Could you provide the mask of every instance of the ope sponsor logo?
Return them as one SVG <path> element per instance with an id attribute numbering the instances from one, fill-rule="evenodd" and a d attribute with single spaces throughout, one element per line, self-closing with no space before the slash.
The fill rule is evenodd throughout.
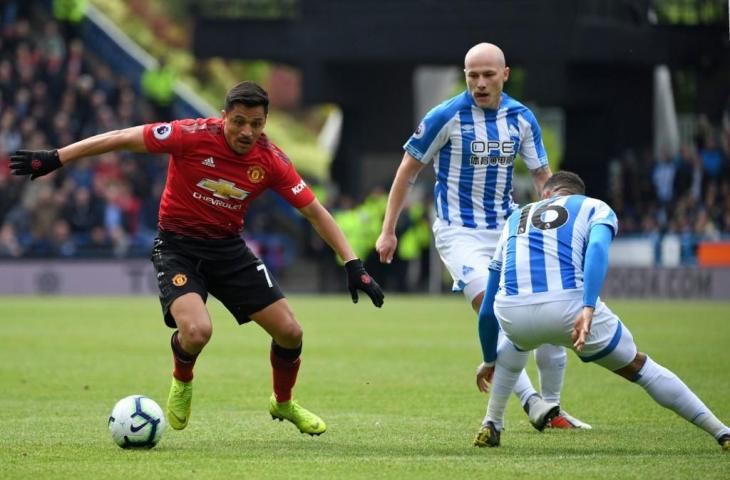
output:
<path id="1" fill-rule="evenodd" d="M 505 166 L 512 165 L 514 161 L 516 141 L 487 141 L 475 140 L 470 143 L 471 154 L 469 163 L 473 166 Z"/>
<path id="2" fill-rule="evenodd" d="M 512 141 L 486 141 L 476 140 L 471 142 L 471 153 L 478 154 L 488 153 L 490 155 L 503 156 L 515 154 L 515 146 L 516 142 Z M 497 151 L 493 153 L 494 149 Z"/>

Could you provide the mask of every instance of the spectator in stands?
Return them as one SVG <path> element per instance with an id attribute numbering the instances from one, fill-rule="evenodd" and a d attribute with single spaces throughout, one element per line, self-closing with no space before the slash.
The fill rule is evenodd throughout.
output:
<path id="1" fill-rule="evenodd" d="M 86 6 L 87 0 L 53 0 L 53 13 L 56 19 L 62 24 L 65 37 L 67 41 L 79 36 L 79 25 L 85 16 Z"/>
<path id="2" fill-rule="evenodd" d="M 3 2 L 2 3 L 2 9 L 0 13 L 0 24 L 1 32 L 4 37 L 9 37 L 17 20 L 18 12 L 18 0 L 8 0 Z"/>
<path id="3" fill-rule="evenodd" d="M 13 101 L 13 95 L 17 87 L 13 72 L 13 67 L 11 61 L 3 57 L 0 61 L 0 99 L 3 105 L 11 106 Z"/>
<path id="4" fill-rule="evenodd" d="M 7 156 L 22 146 L 35 148 L 70 144 L 86 133 L 153 121 L 156 111 L 144 96 L 136 93 L 130 80 L 116 78 L 102 59 L 95 58 L 91 48 L 85 48 L 82 38 L 64 39 L 61 24 L 43 12 L 39 2 L 5 0 L 0 3 L 0 227 L 6 236 L 15 235 L 12 251 L 21 255 L 29 254 L 32 231 L 54 229 L 55 221 L 44 219 L 45 226 L 39 229 L 28 223 L 27 213 L 20 199 L 27 185 L 7 174 Z M 652 233 L 657 227 L 650 218 L 662 218 L 660 208 L 666 208 L 667 220 L 659 230 L 696 237 L 697 224 L 712 223 L 721 234 L 730 234 L 730 188 L 727 183 L 730 173 L 730 101 L 729 97 L 721 118 L 712 123 L 707 115 L 698 115 L 695 142 L 682 145 L 679 155 L 673 159 L 675 173 L 671 188 L 668 184 L 669 164 L 650 165 L 645 154 L 626 153 L 612 166 L 610 204 L 623 219 L 621 235 Z M 48 185 L 65 198 L 57 218 L 66 220 L 77 248 L 75 255 L 102 255 L 114 237 L 118 253 L 146 254 L 156 227 L 157 207 L 168 164 L 164 156 L 147 156 L 142 160 L 134 158 L 77 161 L 54 178 Z M 105 192 L 111 182 L 124 183 L 138 208 L 122 208 L 121 223 L 112 222 L 114 233 L 104 228 Z M 271 223 L 281 216 L 275 212 L 253 210 L 250 215 L 250 232 L 255 236 L 257 227 L 274 231 Z M 322 264 L 332 269 L 330 249 L 323 249 L 314 235 L 309 251 L 313 258 L 322 251 Z M 284 235 L 292 236 L 298 226 L 290 221 Z M 707 180 L 712 175 L 703 168 L 703 161 L 710 166 L 714 180 Z M 281 259 L 280 251 L 272 248 L 274 258 Z M 341 201 L 332 196 L 331 205 Z"/>
<path id="5" fill-rule="evenodd" d="M 53 235 L 50 242 L 51 250 L 51 255 L 55 257 L 70 257 L 75 256 L 77 247 L 75 242 L 72 237 L 69 224 L 64 219 L 57 219 L 53 226 Z"/>
<path id="6" fill-rule="evenodd" d="M 22 139 L 19 131 L 17 128 L 17 118 L 15 110 L 10 107 L 5 109 L 0 117 L 0 148 L 2 148 L 2 153 L 6 154 L 15 151 L 21 144 Z"/>
<path id="7" fill-rule="evenodd" d="M 0 42 L 0 224 L 3 230 L 5 250 L 15 255 L 99 255 L 114 242 L 117 255 L 127 251 L 128 239 L 140 229 L 140 204 L 159 202 L 159 188 L 155 198 L 147 201 L 146 195 L 154 196 L 146 186 L 164 180 L 166 163 L 163 158 L 146 158 L 142 169 L 137 162 L 128 162 L 128 168 L 120 169 L 116 158 L 103 159 L 90 168 L 90 162 L 78 162 L 61 175 L 41 183 L 21 184 L 7 174 L 8 155 L 22 144 L 32 148 L 44 148 L 51 144 L 70 144 L 85 133 L 92 133 L 97 129 L 111 130 L 122 124 L 146 122 L 153 118 L 140 118 L 139 112 L 151 112 L 150 108 L 142 107 L 129 82 L 118 82 L 107 67 L 86 52 L 79 37 L 68 41 L 61 35 L 56 21 L 36 15 L 42 10 L 23 7 L 29 2 L 8 2 L 2 5 L 3 21 L 11 13 L 16 20 L 11 24 L 3 23 Z M 111 182 L 121 183 L 128 192 L 121 196 L 121 206 L 107 207 L 104 198 Z M 39 195 L 57 198 L 58 209 L 37 214 L 34 206 Z M 74 9 L 86 2 L 71 0 L 66 7 Z M 105 211 L 109 211 L 109 232 L 104 227 Z M 114 221 L 116 208 L 121 211 L 120 222 Z M 84 248 L 71 248 L 72 243 Z M 147 248 L 152 240 L 147 236 Z"/>
<path id="8" fill-rule="evenodd" d="M 697 238 L 697 242 L 702 241 L 716 241 L 720 240 L 720 233 L 718 227 L 708 213 L 707 209 L 701 208 L 697 213 L 694 225 L 694 233 Z"/>
<path id="9" fill-rule="evenodd" d="M 670 214 L 670 207 L 674 197 L 673 191 L 674 179 L 676 171 L 676 167 L 672 160 L 671 156 L 666 152 L 657 160 L 652 173 L 653 184 L 659 204 L 659 221 L 661 225 L 665 225 Z"/>
<path id="10" fill-rule="evenodd" d="M 176 78 L 176 73 L 172 67 L 167 63 L 165 59 L 161 59 L 158 67 L 150 69 L 144 72 L 142 79 L 142 88 L 144 93 L 152 102 L 155 108 L 155 112 L 158 120 L 168 120 L 173 118 L 172 106 L 174 98 L 174 90 Z"/>
<path id="11" fill-rule="evenodd" d="M 82 41 L 78 39 L 74 39 L 69 44 L 68 50 L 69 52 L 66 60 L 65 75 L 66 86 L 74 85 L 84 68 L 84 47 Z"/>
<path id="12" fill-rule="evenodd" d="M 72 192 L 71 197 L 65 205 L 61 216 L 66 220 L 70 227 L 71 231 L 80 243 L 89 243 L 92 228 L 103 226 L 104 210 L 103 203 L 92 194 L 88 186 L 76 186 Z"/>
<path id="13" fill-rule="evenodd" d="M 725 181 L 723 189 L 723 194 L 724 204 L 722 210 L 722 215 L 719 221 L 719 225 L 722 232 L 726 234 L 730 232 L 730 183 Z"/>
<path id="14" fill-rule="evenodd" d="M 681 144 L 678 158 L 674 161 L 678 164 L 674 179 L 674 184 L 673 188 L 676 198 L 680 198 L 685 195 L 689 195 L 698 200 L 701 195 L 703 176 L 702 162 L 689 144 Z"/>
<path id="15" fill-rule="evenodd" d="M 21 257 L 24 252 L 23 248 L 19 242 L 14 226 L 10 223 L 4 223 L 0 228 L 0 258 L 14 258 Z"/>
<path id="16" fill-rule="evenodd" d="M 15 178 L 9 173 L 8 161 L 9 157 L 2 150 L 2 143 L 0 140 L 0 226 L 4 223 L 6 215 L 17 202 L 20 196 L 21 188 L 21 183 L 17 182 Z"/>
<path id="17" fill-rule="evenodd" d="M 49 181 L 44 182 L 38 182 L 37 189 L 25 189 L 26 199 L 26 209 L 30 215 L 31 226 L 28 253 L 33 256 L 50 256 L 50 245 L 54 232 L 54 224 L 61 217 L 60 213 L 64 203 L 57 196 L 53 184 Z"/>
<path id="18" fill-rule="evenodd" d="M 723 172 L 724 166 L 724 162 L 723 155 L 718 144 L 716 136 L 713 134 L 708 134 L 705 138 L 702 146 L 699 151 L 699 156 L 700 156 L 705 174 L 710 181 L 717 181 Z"/>
<path id="19" fill-rule="evenodd" d="M 107 232 L 103 226 L 94 226 L 91 230 L 88 242 L 80 245 L 78 251 L 79 256 L 88 257 L 111 257 L 112 243 Z"/>
<path id="20" fill-rule="evenodd" d="M 73 138 L 71 132 L 76 124 L 74 119 L 65 111 L 57 111 L 53 118 L 52 127 L 48 133 L 48 138 L 50 143 L 56 142 L 61 143 L 65 140 L 72 140 Z"/>
<path id="21" fill-rule="evenodd" d="M 66 57 L 66 44 L 59 32 L 57 23 L 49 20 L 44 27 L 44 35 L 40 42 L 40 50 L 42 57 L 41 61 L 43 66 L 40 73 L 44 83 L 48 89 L 48 93 L 51 98 L 58 98 L 62 92 L 64 87 L 64 60 Z"/>

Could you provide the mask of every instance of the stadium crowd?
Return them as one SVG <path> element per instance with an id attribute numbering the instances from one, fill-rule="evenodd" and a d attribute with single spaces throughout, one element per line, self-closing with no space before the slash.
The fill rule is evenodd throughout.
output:
<path id="1" fill-rule="evenodd" d="M 621 235 L 634 235 L 653 236 L 658 240 L 667 235 L 675 235 L 680 238 L 682 263 L 694 263 L 696 247 L 702 241 L 717 241 L 730 235 L 730 96 L 722 118 L 716 125 L 704 115 L 698 115 L 696 133 L 692 141 L 683 143 L 676 155 L 664 153 L 657 158 L 649 151 L 638 154 L 631 149 L 609 163 L 609 190 L 607 199 L 621 220 Z"/>
<path id="2" fill-rule="evenodd" d="M 127 79 L 113 75 L 105 63 L 87 50 L 81 40 L 68 33 L 63 24 L 33 9 L 25 2 L 3 2 L 0 6 L 0 172 L 0 258 L 77 257 L 124 257 L 147 256 L 155 233 L 158 205 L 167 167 L 165 155 L 110 153 L 92 161 L 86 159 L 33 182 L 9 174 L 9 155 L 17 149 L 38 149 L 59 146 L 111 129 L 160 120 L 154 105 L 137 93 Z M 694 142 L 683 144 L 678 155 L 655 158 L 651 153 L 630 151 L 608 163 L 609 191 L 606 198 L 621 219 L 621 235 L 679 235 L 682 239 L 684 261 L 691 263 L 697 243 L 730 235 L 730 100 L 721 123 L 712 124 L 706 117 L 700 115 Z M 291 249 L 299 249 L 316 258 L 319 249 L 306 244 L 312 235 L 272 196 L 272 201 L 258 201 L 247 220 L 247 231 L 253 247 L 276 271 L 292 258 Z M 332 197 L 327 204 L 347 210 L 358 205 Z M 414 213 L 419 230 L 423 230 L 423 211 Z M 358 225 L 357 216 L 340 215 L 340 219 Z M 256 232 L 282 232 L 257 239 Z M 418 258 L 417 252 L 406 253 L 407 260 Z M 371 209 L 366 199 L 359 210 Z M 271 226 L 278 219 L 283 228 Z"/>
<path id="3" fill-rule="evenodd" d="M 111 73 L 104 63 L 87 52 L 80 38 L 64 35 L 62 25 L 53 19 L 41 17 L 29 7 L 11 2 L 4 4 L 2 31 L 0 35 L 0 202 L 0 257 L 74 257 L 123 256 L 148 253 L 156 225 L 157 208 L 166 170 L 165 156 L 109 154 L 94 161 L 81 161 L 58 173 L 30 183 L 9 173 L 9 155 L 19 148 L 36 149 L 68 144 L 81 138 L 108 130 L 154 120 L 154 109 L 136 93 L 128 81 Z"/>

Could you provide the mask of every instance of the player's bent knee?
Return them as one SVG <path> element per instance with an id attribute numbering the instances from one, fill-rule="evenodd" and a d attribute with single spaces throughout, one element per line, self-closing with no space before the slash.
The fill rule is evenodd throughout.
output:
<path id="1" fill-rule="evenodd" d="M 188 327 L 184 333 L 186 343 L 192 344 L 201 348 L 208 343 L 212 335 L 212 324 L 209 322 L 203 322 L 199 323 L 194 323 L 188 326 Z"/>
<path id="2" fill-rule="evenodd" d="M 181 336 L 180 342 L 183 346 L 197 350 L 206 345 L 212 336 L 212 325 L 206 309 L 201 297 L 195 293 L 189 293 L 177 298 L 170 307 L 170 312 L 177 326 Z"/>
<path id="3" fill-rule="evenodd" d="M 182 329 L 183 324 L 195 322 L 202 318 L 209 322 L 208 316 L 205 304 L 199 294 L 192 292 L 176 297 L 172 302 L 169 308 L 169 312 L 174 319 L 178 327 Z"/>
<path id="4" fill-rule="evenodd" d="M 302 342 L 303 332 L 302 327 L 294 317 L 290 309 L 283 310 L 279 309 L 278 311 L 271 311 L 266 321 L 266 329 L 276 343 L 285 348 L 296 348 L 300 346 Z"/>
<path id="5" fill-rule="evenodd" d="M 500 349 L 497 356 L 497 364 L 508 371 L 515 373 L 520 373 L 524 368 L 530 352 L 519 350 L 509 341 L 506 341 Z"/>
<path id="6" fill-rule="evenodd" d="M 295 348 L 302 344 L 303 331 L 299 323 L 292 317 L 292 318 L 279 328 L 276 336 L 274 339 L 278 345 L 288 348 Z"/>
<path id="7" fill-rule="evenodd" d="M 567 358 L 567 354 L 564 347 L 548 344 L 543 344 L 535 350 L 535 357 L 538 368 L 542 369 L 564 367 Z"/>
<path id="8" fill-rule="evenodd" d="M 481 307 L 485 292 L 481 290 L 471 301 L 472 307 L 475 312 L 479 313 Z"/>
<path id="9" fill-rule="evenodd" d="M 647 358 L 646 354 L 641 352 L 637 352 L 632 362 L 627 365 L 626 366 L 616 370 L 614 372 L 630 381 L 634 381 L 637 376 L 646 362 Z"/>

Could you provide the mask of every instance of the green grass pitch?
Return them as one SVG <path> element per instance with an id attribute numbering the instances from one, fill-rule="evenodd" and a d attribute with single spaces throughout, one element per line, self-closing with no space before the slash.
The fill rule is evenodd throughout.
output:
<path id="1" fill-rule="evenodd" d="M 474 370 L 480 359 L 474 318 L 461 296 L 389 296 L 382 311 L 374 308 L 364 299 L 354 306 L 344 294 L 335 296 L 293 296 L 289 298 L 305 332 L 303 362 L 295 394 L 302 404 L 323 417 L 330 428 L 321 438 L 302 435 L 290 423 L 272 422 L 266 407 L 271 388 L 268 337 L 254 324 L 238 327 L 219 302 L 209 303 L 214 325 L 213 339 L 198 360 L 191 422 L 185 431 L 167 431 L 156 449 L 141 451 L 121 450 L 112 441 L 105 423 L 116 400 L 136 392 L 150 396 L 164 407 L 171 374 L 170 331 L 163 324 L 155 297 L 116 298 L 0 297 L 0 479 L 85 478 L 290 478 L 305 479 L 378 478 L 641 479 L 730 478 L 730 456 L 708 435 L 652 402 L 642 389 L 594 365 L 584 365 L 570 353 L 562 404 L 573 414 L 595 426 L 592 431 L 533 431 L 514 398 L 507 409 L 507 426 L 500 449 L 478 449 L 470 445 L 484 413 L 486 398 L 474 386 Z M 723 421 L 730 422 L 730 304 L 614 301 L 609 304 L 631 330 L 640 349 L 679 375 Z M 530 360 L 528 373 L 536 380 L 534 361 Z"/>

